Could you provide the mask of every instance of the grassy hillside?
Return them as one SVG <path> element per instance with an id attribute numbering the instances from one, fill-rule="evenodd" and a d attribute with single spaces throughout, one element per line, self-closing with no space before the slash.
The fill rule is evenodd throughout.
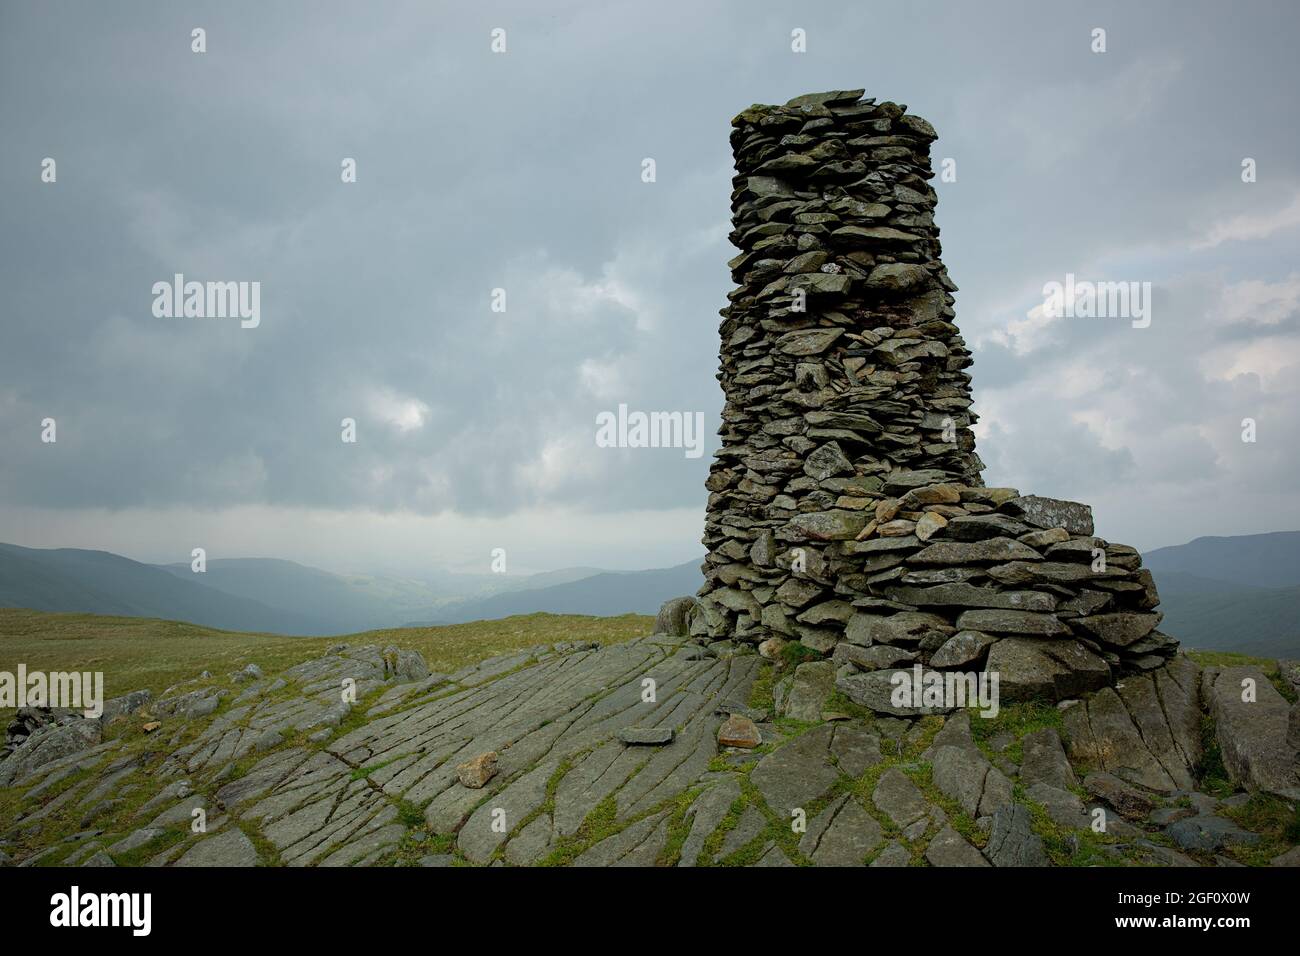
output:
<path id="1" fill-rule="evenodd" d="M 369 631 L 338 637 L 285 637 L 280 635 L 225 631 L 174 621 L 0 608 L 0 671 L 14 672 L 21 661 L 31 671 L 103 671 L 106 699 L 145 687 L 157 694 L 177 682 L 194 677 L 206 669 L 219 676 L 253 662 L 270 671 L 319 655 L 336 643 L 394 645 L 420 651 L 433 671 L 449 672 L 481 659 L 539 644 L 576 640 L 616 643 L 651 633 L 653 617 L 634 615 L 611 617 L 560 616 L 543 613 L 456 625 Z M 7 722 L 13 710 L 0 710 L 0 718 Z"/>

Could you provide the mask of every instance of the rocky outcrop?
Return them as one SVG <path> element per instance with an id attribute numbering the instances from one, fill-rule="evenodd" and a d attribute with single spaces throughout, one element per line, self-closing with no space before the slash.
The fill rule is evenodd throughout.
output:
<path id="1" fill-rule="evenodd" d="M 861 676 L 906 662 L 933 668 L 998 671 L 1003 699 L 1068 698 L 1162 666 L 1176 651 L 1176 641 L 1160 632 L 1157 589 L 1134 549 L 1096 537 L 1088 506 L 984 485 L 973 433 L 968 350 L 954 322 L 953 285 L 941 259 L 928 145 L 937 137 L 930 124 L 896 104 L 861 98 L 859 90 L 803 95 L 782 106 L 754 106 L 734 118 L 733 241 L 741 252 L 729 263 L 736 283 L 721 325 L 722 443 L 708 479 L 705 585 L 690 627 L 696 635 L 760 643 L 779 636 L 836 659 L 842 691 L 870 707 L 883 678 Z M 845 643 L 886 653 L 840 652 Z"/>
<path id="2" fill-rule="evenodd" d="M 1225 768 L 1233 782 L 1250 790 L 1276 794 L 1292 800 L 1300 800 L 1300 759 L 1296 753 L 1300 746 L 1291 730 L 1296 708 L 1284 699 L 1258 667 L 1206 668 L 1202 678 L 1202 688 L 1215 726 L 1217 739 Z"/>
<path id="3" fill-rule="evenodd" d="M 832 661 L 768 661 L 742 643 L 693 644 L 686 636 L 654 635 L 607 648 L 574 641 L 492 658 L 453 674 L 406 680 L 424 669 L 412 660 L 372 687 L 337 724 L 327 700 L 339 675 L 384 674 L 378 648 L 341 648 L 276 675 L 181 685 L 162 700 L 217 700 L 215 713 L 140 711 L 132 721 L 51 723 L 0 764 L 12 818 L 0 820 L 0 864 L 92 866 L 409 865 L 602 865 L 1037 866 L 1061 864 L 1202 865 L 1249 862 L 1297 865 L 1293 847 L 1249 826 L 1270 813 L 1242 813 L 1246 801 L 1280 799 L 1255 787 L 1262 764 L 1243 754 L 1242 792 L 1226 799 L 1197 791 L 1202 704 L 1226 713 L 1225 743 L 1236 720 L 1200 690 L 1239 686 L 1238 673 L 1205 672 L 1181 655 L 1165 669 L 1133 676 L 1059 707 L 1037 703 L 1013 720 L 1017 733 L 990 733 L 973 712 L 898 716 L 832 714 L 823 706 Z M 94 728 L 99 736 L 61 743 L 45 760 L 39 734 Z M 784 684 L 792 719 L 773 720 L 774 689 Z M 201 810 L 206 832 L 191 828 Z"/>

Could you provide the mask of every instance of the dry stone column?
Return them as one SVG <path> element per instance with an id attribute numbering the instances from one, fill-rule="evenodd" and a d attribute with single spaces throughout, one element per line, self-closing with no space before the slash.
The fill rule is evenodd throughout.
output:
<path id="1" fill-rule="evenodd" d="M 971 426 L 970 355 L 955 323 L 953 286 L 941 261 L 929 149 L 937 134 L 929 123 L 893 103 L 863 99 L 859 90 L 803 95 L 782 106 L 754 106 L 734 118 L 733 242 L 741 252 L 729 263 L 737 285 L 721 315 L 722 444 L 708 478 L 705 580 L 692 632 L 715 639 L 798 641 L 804 656 L 831 655 L 845 692 L 901 666 L 1004 668 L 1013 696 L 1063 696 L 1106 684 L 1126 670 L 1157 667 L 1177 645 L 1157 630 L 1155 587 L 1134 550 L 1093 537 L 1091 510 L 1083 505 L 984 487 Z"/>

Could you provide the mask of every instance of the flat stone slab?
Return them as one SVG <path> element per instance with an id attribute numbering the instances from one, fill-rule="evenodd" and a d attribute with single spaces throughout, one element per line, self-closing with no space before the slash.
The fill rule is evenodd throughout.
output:
<path id="1" fill-rule="evenodd" d="M 676 735 L 673 727 L 652 727 L 648 728 L 636 727 L 630 727 L 619 730 L 618 739 L 625 744 L 635 746 L 659 746 L 671 743 Z"/>
<path id="2" fill-rule="evenodd" d="M 950 826 L 946 826 L 932 839 L 926 851 L 925 857 L 934 867 L 989 867 L 989 863 L 982 854 Z"/>
<path id="3" fill-rule="evenodd" d="M 929 811 L 929 805 L 921 792 L 911 780 L 898 768 L 891 768 L 882 774 L 872 794 L 872 803 L 887 815 L 896 826 L 903 828 L 927 815 Z"/>
<path id="4" fill-rule="evenodd" d="M 830 761 L 830 743 L 835 729 L 833 724 L 823 724 L 781 746 L 763 758 L 751 773 L 751 782 L 758 788 L 767 804 L 777 814 L 788 818 L 792 810 L 805 807 L 828 792 L 841 775 Z"/>
<path id="5" fill-rule="evenodd" d="M 1215 815 L 1198 815 L 1178 820 L 1169 825 L 1165 831 L 1178 846 L 1186 850 L 1213 851 L 1230 844 L 1253 845 L 1261 839 L 1259 835 L 1243 829 L 1231 821 Z"/>
<path id="6" fill-rule="evenodd" d="M 245 867 L 256 866 L 261 860 L 251 840 L 240 829 L 232 828 L 222 833 L 204 838 L 187 851 L 173 865 L 181 867 Z"/>

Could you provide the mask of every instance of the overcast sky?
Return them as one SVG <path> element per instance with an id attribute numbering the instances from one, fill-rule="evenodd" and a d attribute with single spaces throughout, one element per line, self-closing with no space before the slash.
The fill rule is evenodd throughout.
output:
<path id="1" fill-rule="evenodd" d="M 750 104 L 843 87 L 906 104 L 939 130 L 932 156 L 956 160 L 956 182 L 935 182 L 946 264 L 957 285 L 958 322 L 975 351 L 974 386 L 986 483 L 1092 503 L 1100 535 L 1148 549 L 1200 536 L 1300 529 L 1296 468 L 1300 460 L 1300 74 L 1296 4 L 780 3 L 421 3 L 4 3 L 0 17 L 0 540 L 32 546 L 100 547 L 146 561 L 273 555 L 339 571 L 487 570 L 492 548 L 506 548 L 511 572 L 581 564 L 626 569 L 679 563 L 699 556 L 708 463 L 718 440 L 717 315 L 729 289 L 730 117 Z M 1152 323 L 1043 316 L 1043 286 L 1070 273 L 1087 280 L 1151 282 Z M 260 323 L 154 316 L 152 285 L 178 273 L 195 280 L 261 282 Z M 618 407 L 705 413 L 706 450 L 596 448 L 595 416 Z M 342 418 L 357 420 L 357 443 L 340 441 Z M 193 28 L 205 29 L 207 53 L 191 52 Z M 44 418 L 56 419 L 57 442 L 40 441 Z M 492 29 L 505 29 L 506 53 L 491 52 Z M 346 157 L 357 160 L 357 182 L 340 181 Z M 491 311 L 492 289 L 506 289 L 506 312 Z M 1245 157 L 1257 161 L 1257 182 L 1241 182 Z M 806 30 L 807 53 L 791 52 L 794 29 Z M 44 158 L 56 160 L 57 182 L 41 182 Z M 644 158 L 656 160 L 657 182 L 641 182 Z M 1095 27 L 1106 29 L 1106 53 L 1091 52 Z M 1257 421 L 1257 442 L 1240 440 L 1246 417 Z"/>

